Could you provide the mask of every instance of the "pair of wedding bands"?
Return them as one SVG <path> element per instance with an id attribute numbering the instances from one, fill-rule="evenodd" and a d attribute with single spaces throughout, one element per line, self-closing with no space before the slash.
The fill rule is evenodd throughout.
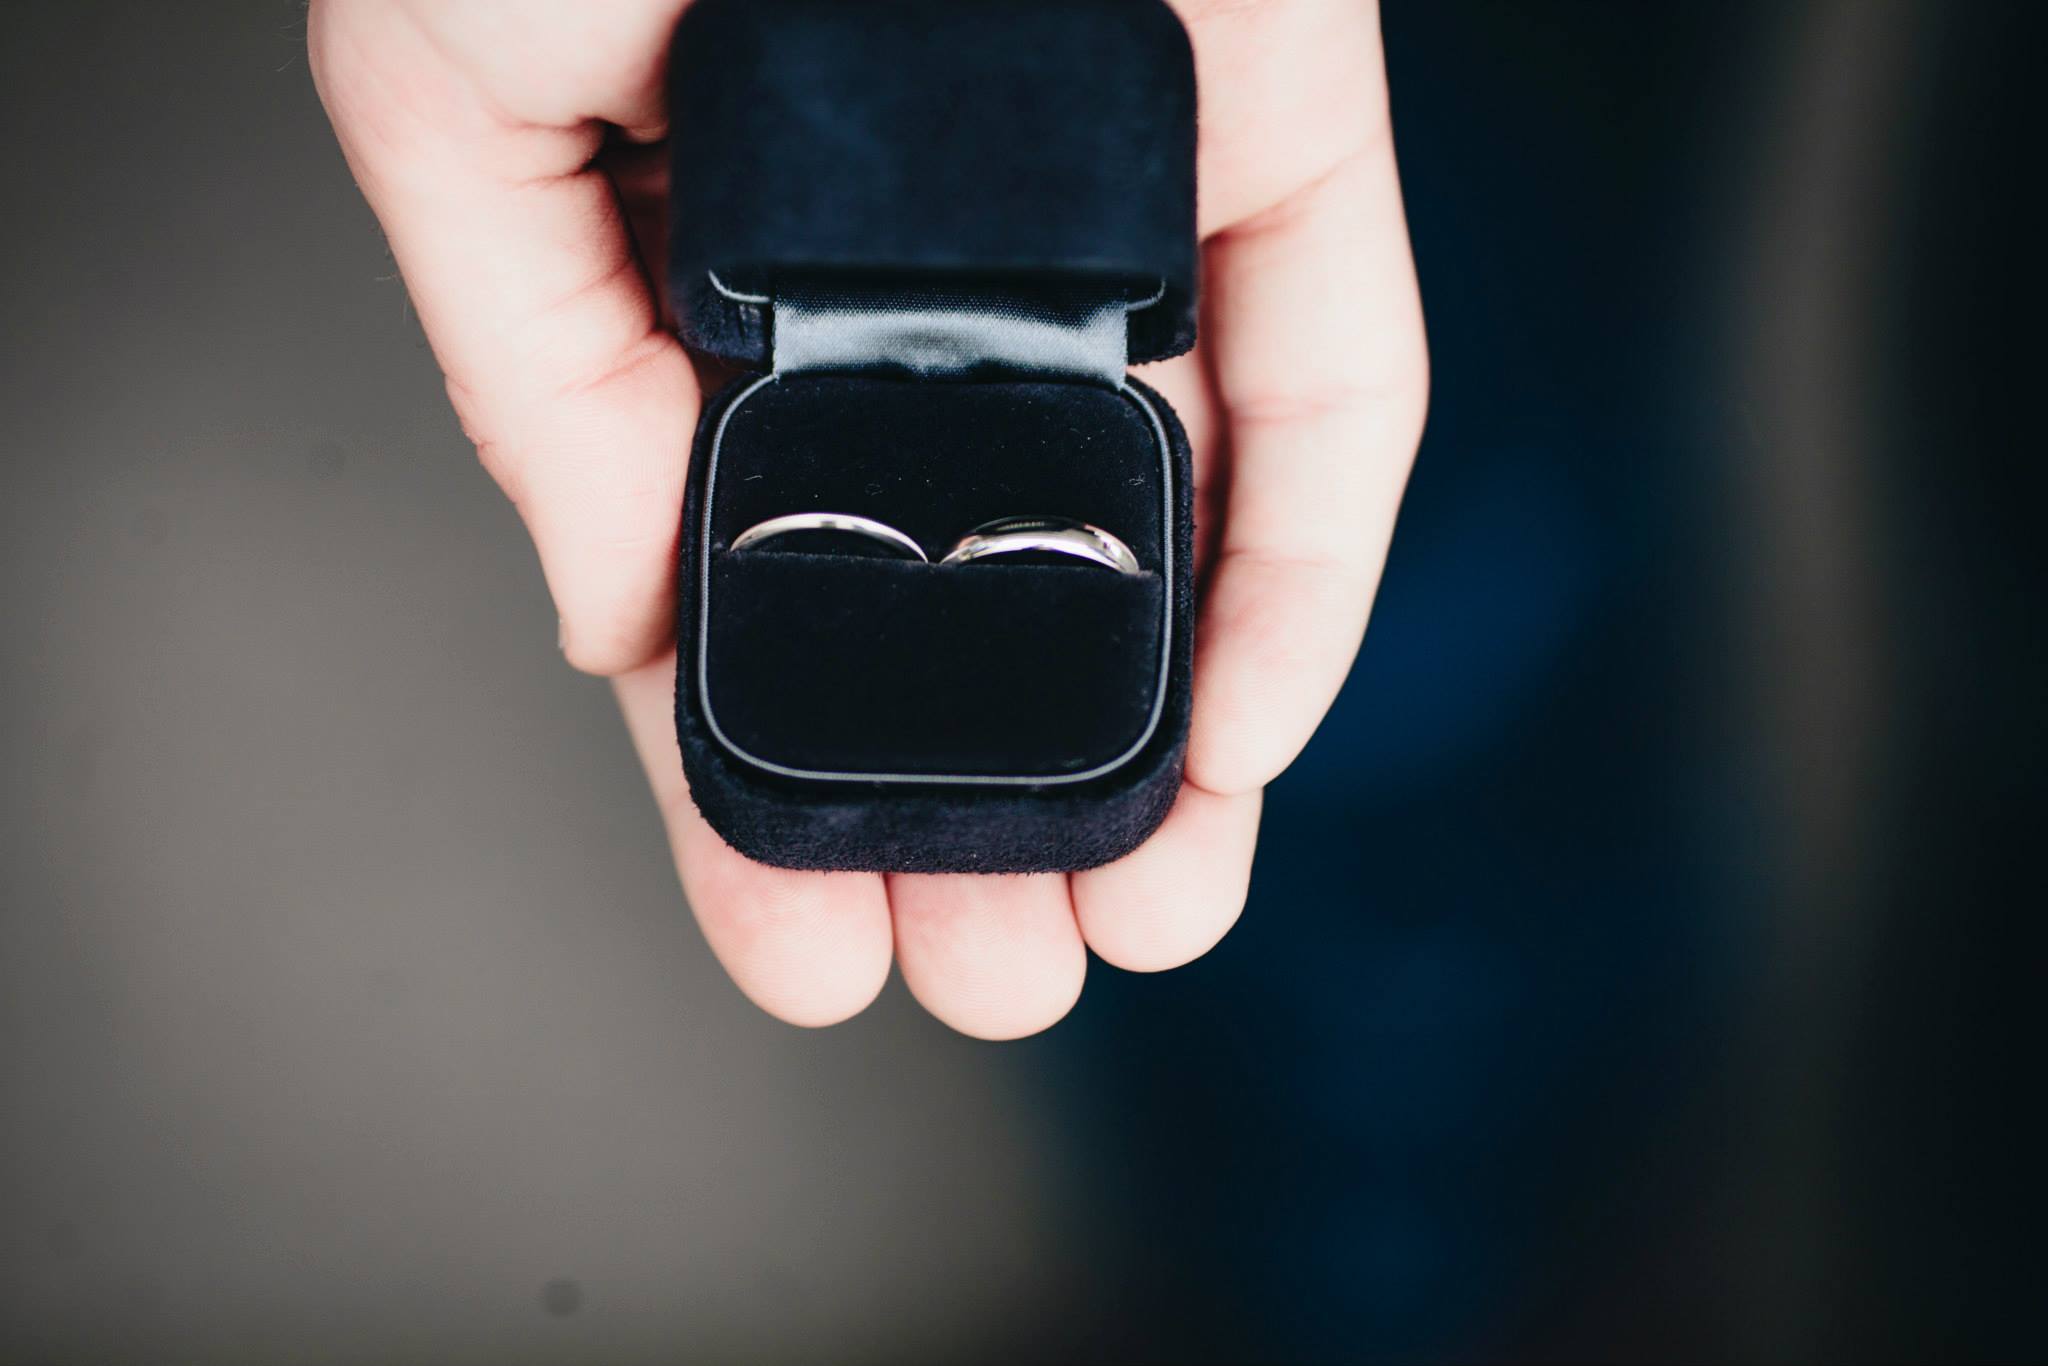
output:
<path id="1" fill-rule="evenodd" d="M 1077 520 L 1043 516 L 1020 516 L 997 519 L 977 527 L 958 540 L 937 562 L 942 565 L 958 565 L 1006 555 L 1045 554 L 1066 556 L 1132 575 L 1142 573 L 1137 557 L 1121 539 L 1106 530 Z M 807 532 L 828 532 L 862 537 L 930 564 L 931 560 L 917 540 L 887 524 L 864 516 L 819 511 L 794 513 L 771 518 L 749 527 L 733 540 L 729 549 L 738 553 L 782 536 Z"/>

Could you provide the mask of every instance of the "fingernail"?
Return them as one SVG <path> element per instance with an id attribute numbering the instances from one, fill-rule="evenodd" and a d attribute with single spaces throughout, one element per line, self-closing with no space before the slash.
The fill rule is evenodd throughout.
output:
<path id="1" fill-rule="evenodd" d="M 566 652 L 567 642 L 567 630 L 566 619 L 558 616 L 557 629 L 557 648 L 559 652 Z"/>

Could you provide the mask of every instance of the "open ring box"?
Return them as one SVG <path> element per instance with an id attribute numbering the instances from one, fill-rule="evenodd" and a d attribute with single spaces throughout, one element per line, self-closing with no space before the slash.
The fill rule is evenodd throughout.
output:
<path id="1" fill-rule="evenodd" d="M 1178 794 L 1187 735 L 1193 610 L 1191 484 L 1187 440 L 1169 407 L 1126 368 L 1187 350 L 1195 332 L 1194 78 L 1186 34 L 1162 0 L 696 0 L 679 25 L 671 58 L 670 292 L 685 343 L 750 368 L 708 403 L 691 454 L 679 581 L 677 725 L 691 795 L 709 823 L 741 853 L 783 867 L 888 871 L 1062 871 L 1099 865 L 1132 850 L 1157 827 Z M 1004 515 L 1053 514 L 1102 526 L 1129 543 L 1144 571 L 1134 576 L 1080 563 L 1000 561 L 951 566 L 861 555 L 728 549 L 740 531 L 771 516 L 813 510 L 858 514 L 904 530 L 935 560 L 967 530 Z"/>

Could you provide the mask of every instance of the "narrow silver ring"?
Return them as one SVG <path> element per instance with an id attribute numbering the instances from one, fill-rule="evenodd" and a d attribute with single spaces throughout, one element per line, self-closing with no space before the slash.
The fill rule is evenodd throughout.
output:
<path id="1" fill-rule="evenodd" d="M 1071 556 L 1133 576 L 1142 572 L 1138 559 L 1124 541 L 1106 530 L 1076 520 L 1045 516 L 1015 516 L 984 523 L 960 539 L 939 562 L 943 565 L 964 564 L 999 555 L 1039 552 Z"/>
<path id="2" fill-rule="evenodd" d="M 929 563 L 929 558 L 918 542 L 903 532 L 883 522 L 853 514 L 814 511 L 782 515 L 759 522 L 743 531 L 730 543 L 729 551 L 738 552 L 776 537 L 799 532 L 828 532 L 858 535 L 907 553 L 921 562 Z"/>

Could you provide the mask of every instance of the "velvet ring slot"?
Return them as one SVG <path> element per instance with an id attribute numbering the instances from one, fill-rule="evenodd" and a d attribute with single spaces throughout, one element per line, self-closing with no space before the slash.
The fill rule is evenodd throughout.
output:
<path id="1" fill-rule="evenodd" d="M 702 651 L 726 683 L 704 690 L 707 719 L 734 757 L 793 777 L 827 773 L 844 782 L 896 773 L 917 782 L 1089 776 L 1119 762 L 1145 740 L 1158 697 L 1154 668 L 1130 668 L 1133 656 L 1155 664 L 1162 635 L 1160 578 L 1053 567 L 1001 565 L 927 567 L 913 561 L 834 556 L 722 554 L 713 557 Z"/>
<path id="2" fill-rule="evenodd" d="M 705 459 L 696 655 L 696 692 L 707 730 L 732 757 L 772 774 L 815 781 L 1032 785 L 1089 781 L 1131 760 L 1156 731 L 1167 691 L 1173 605 L 1158 573 L 1102 573 L 1080 566 L 987 563 L 937 566 L 848 555 L 735 553 L 725 527 L 759 527 L 751 512 L 790 490 L 834 486 L 834 498 L 901 505 L 922 527 L 1008 495 L 1028 473 L 1005 462 L 1027 457 L 1030 477 L 1142 526 L 1167 579 L 1173 574 L 1173 448 L 1155 411 L 1137 393 L 1068 385 L 917 386 L 893 379 L 767 376 L 744 385 L 718 418 Z M 1047 422 L 1078 408 L 1097 410 L 1093 441 L 1068 426 L 1058 459 L 1045 448 L 1062 437 Z M 948 446 L 952 414 L 969 430 L 1018 405 L 963 454 Z M 1096 465 L 1096 477 L 1076 489 L 1067 476 L 1083 461 Z M 980 465 L 993 479 L 935 466 L 947 461 Z M 1144 420 L 1103 421 L 1123 404 Z"/>

